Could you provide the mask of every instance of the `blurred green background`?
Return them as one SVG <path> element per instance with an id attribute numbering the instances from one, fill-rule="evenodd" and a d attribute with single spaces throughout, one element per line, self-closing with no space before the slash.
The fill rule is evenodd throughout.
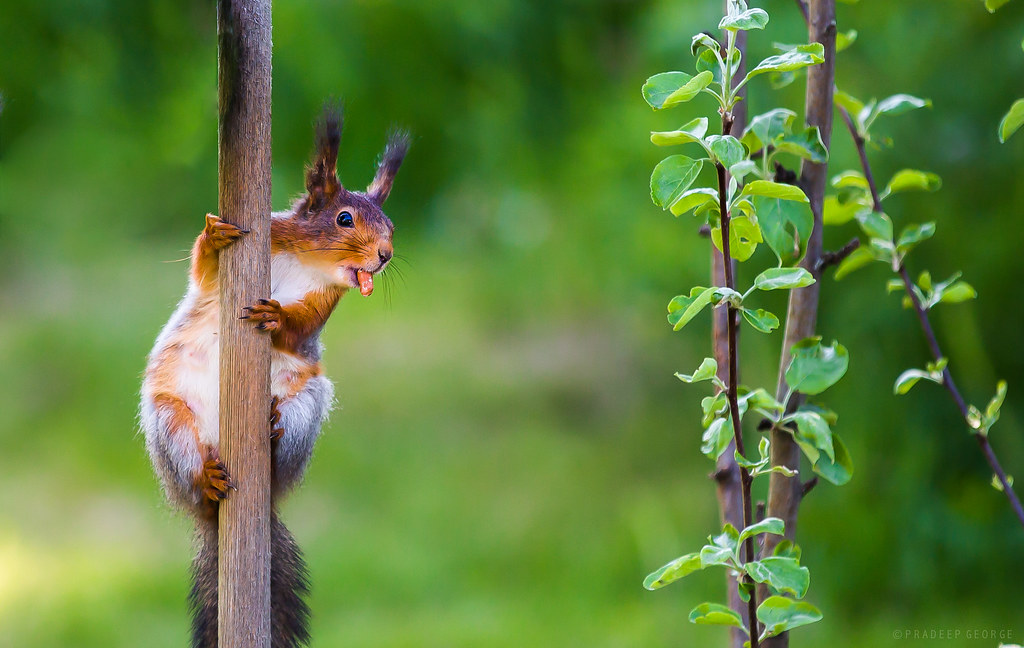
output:
<path id="1" fill-rule="evenodd" d="M 665 115 L 651 113 L 639 94 L 647 75 L 691 67 L 690 34 L 716 28 L 721 2 L 706 0 L 303 1 L 276 3 L 274 19 L 274 206 L 282 210 L 301 189 L 313 119 L 326 96 L 344 97 L 348 114 L 339 167 L 343 183 L 367 184 L 389 125 L 406 125 L 416 138 L 388 204 L 405 276 L 367 299 L 345 298 L 325 331 L 327 371 L 337 384 L 339 404 L 323 434 L 305 484 L 283 507 L 313 571 L 313 646 L 722 646 L 725 632 L 687 623 L 690 607 L 723 593 L 720 575 L 708 572 L 653 594 L 640 586 L 648 571 L 697 546 L 718 524 L 710 464 L 698 451 L 700 388 L 683 386 L 671 374 L 696 367 L 709 348 L 707 320 L 674 334 L 664 320 L 669 298 L 707 280 L 708 246 L 693 224 L 650 205 L 649 170 L 667 153 L 650 145 L 647 135 L 714 110 L 708 97 Z M 216 46 L 213 2 L 66 0 L 34 3 L 4 0 L 0 19 L 0 298 L 0 647 L 185 646 L 190 523 L 166 508 L 136 430 L 137 390 L 147 351 L 185 288 L 188 250 L 206 212 L 216 210 Z M 824 611 L 826 620 L 795 635 L 796 645 L 903 646 L 897 630 L 960 631 L 941 646 L 977 646 L 1024 640 L 1020 610 L 1024 536 L 945 392 L 929 384 L 896 399 L 891 382 L 904 368 L 923 365 L 928 353 L 913 316 L 885 291 L 886 269 L 879 264 L 838 282 L 825 278 L 819 330 L 851 350 L 849 376 L 826 395 L 858 470 L 848 487 L 819 486 L 802 507 L 799 539 L 813 576 L 809 599 Z M 857 44 L 839 56 L 838 84 L 861 98 L 905 92 L 931 98 L 936 107 L 880 122 L 897 147 L 871 154 L 881 182 L 904 166 L 936 171 L 946 181 L 941 193 L 895 197 L 889 206 L 897 225 L 936 219 L 939 232 L 909 262 L 942 278 L 961 268 L 981 296 L 976 302 L 934 310 L 939 336 L 968 400 L 984 405 L 1001 377 L 1011 388 L 992 441 L 1009 472 L 1024 476 L 1024 349 L 1017 341 L 1024 305 L 1015 288 L 1021 267 L 1024 137 L 999 145 L 995 125 L 1021 91 L 1023 2 L 1012 3 L 995 16 L 964 0 L 866 1 L 839 7 L 840 28 L 860 30 Z M 742 337 L 743 379 L 749 384 L 775 384 L 781 335 Z M 751 56 L 768 55 L 773 41 L 799 42 L 807 38 L 793 2 L 769 1 L 770 27 L 751 36 Z M 748 89 L 752 111 L 802 104 L 802 81 L 776 93 L 762 79 Z M 833 173 L 857 163 L 847 135 L 836 130 Z M 772 260 L 763 249 L 740 273 L 741 284 Z M 826 232 L 826 246 L 837 247 L 856 233 L 852 225 Z M 984 630 L 1003 633 L 983 640 L 966 635 Z"/>

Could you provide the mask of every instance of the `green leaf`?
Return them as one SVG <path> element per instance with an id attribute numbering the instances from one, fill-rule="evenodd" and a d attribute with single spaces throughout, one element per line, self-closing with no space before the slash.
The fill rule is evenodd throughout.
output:
<path id="1" fill-rule="evenodd" d="M 941 179 L 937 174 L 911 169 L 904 169 L 899 171 L 894 175 L 881 195 L 882 200 L 893 193 L 911 191 L 920 191 L 933 192 L 941 188 Z"/>
<path id="2" fill-rule="evenodd" d="M 689 619 L 692 623 L 699 624 L 720 625 L 733 626 L 746 630 L 741 618 L 737 613 L 730 608 L 724 605 L 706 602 L 697 606 L 690 612 Z"/>
<path id="3" fill-rule="evenodd" d="M 729 409 L 729 401 L 726 392 L 719 392 L 717 394 L 703 398 L 701 402 L 703 415 L 702 420 L 702 425 L 706 426 L 710 426 L 717 417 L 724 417 L 728 415 Z"/>
<path id="4" fill-rule="evenodd" d="M 758 620 L 766 626 L 762 638 L 771 637 L 801 626 L 810 624 L 822 620 L 822 614 L 815 606 L 803 601 L 797 601 L 781 596 L 770 596 L 757 608 L 756 615 Z"/>
<path id="5" fill-rule="evenodd" d="M 848 170 L 834 176 L 830 181 L 833 187 L 840 189 L 853 188 L 868 190 L 869 186 L 863 174 L 852 170 Z"/>
<path id="6" fill-rule="evenodd" d="M 808 286 L 816 282 L 814 278 L 804 267 L 782 267 L 780 268 L 771 268 L 763 272 L 755 278 L 754 283 L 755 288 L 765 291 L 780 289 L 790 289 Z"/>
<path id="7" fill-rule="evenodd" d="M 707 72 L 712 73 L 713 82 L 720 85 L 723 83 L 722 70 L 717 57 L 714 52 L 708 49 L 703 49 L 697 57 L 695 66 L 698 73 Z M 741 56 L 738 48 L 733 50 L 731 61 L 732 74 L 734 75 L 738 69 L 741 61 Z"/>
<path id="8" fill-rule="evenodd" d="M 758 244 L 763 241 L 762 233 L 757 222 L 744 214 L 733 216 L 730 226 L 730 256 L 740 262 L 748 260 L 753 254 Z M 716 248 L 722 251 L 721 227 L 716 227 L 711 230 L 712 240 Z"/>
<path id="9" fill-rule="evenodd" d="M 1005 114 L 1000 123 L 998 132 L 1000 142 L 1003 143 L 1019 129 L 1024 122 L 1024 99 L 1018 99 L 1012 105 L 1009 111 Z"/>
<path id="10" fill-rule="evenodd" d="M 769 333 L 779 327 L 780 322 L 777 316 L 770 312 L 763 309 L 752 310 L 745 308 L 740 309 L 743 318 L 754 328 L 763 333 Z"/>
<path id="11" fill-rule="evenodd" d="M 689 143 L 698 143 L 704 145 L 702 140 L 708 129 L 708 119 L 703 117 L 692 120 L 675 131 L 651 132 L 651 140 L 655 145 L 662 146 L 675 145 Z"/>
<path id="12" fill-rule="evenodd" d="M 828 152 L 821 138 L 818 127 L 810 127 L 799 133 L 785 136 L 775 144 L 777 151 L 796 155 L 801 158 L 817 163 L 828 162 Z"/>
<path id="13" fill-rule="evenodd" d="M 824 62 L 824 49 L 821 43 L 812 43 L 805 45 L 800 45 L 796 49 L 764 59 L 748 74 L 748 79 L 767 72 L 782 72 L 795 70 Z"/>
<path id="14" fill-rule="evenodd" d="M 727 548 L 716 545 L 705 545 L 700 552 L 700 557 L 702 568 L 710 566 L 732 566 L 734 555 L 733 551 Z"/>
<path id="15" fill-rule="evenodd" d="M 824 199 L 823 208 L 823 224 L 833 226 L 842 225 L 852 220 L 859 211 L 865 208 L 864 204 L 856 200 L 850 200 L 846 202 L 841 202 L 837 196 L 828 196 Z"/>
<path id="16" fill-rule="evenodd" d="M 691 54 L 696 57 L 701 50 L 704 49 L 711 50 L 715 52 L 720 52 L 721 46 L 719 42 L 708 34 L 701 32 L 693 36 L 691 42 Z"/>
<path id="17" fill-rule="evenodd" d="M 830 346 L 821 346 L 820 337 L 810 337 L 799 342 L 792 347 L 793 357 L 785 373 L 785 380 L 791 389 L 809 395 L 818 395 L 839 381 L 847 371 L 849 360 L 848 350 L 836 341 Z"/>
<path id="18" fill-rule="evenodd" d="M 690 296 L 679 295 L 672 299 L 668 306 L 669 312 L 668 319 L 676 331 L 682 328 L 708 305 L 714 298 L 715 291 L 720 289 L 714 287 L 708 288 L 696 287 L 691 290 Z"/>
<path id="19" fill-rule="evenodd" d="M 990 13 L 994 13 L 998 9 L 1009 2 L 1009 0 L 984 0 L 985 7 Z"/>
<path id="20" fill-rule="evenodd" d="M 919 243 L 932 237 L 935 231 L 935 222 L 929 222 L 919 225 L 911 225 L 904 229 L 897 241 L 897 250 L 903 253 L 909 252 Z"/>
<path id="21" fill-rule="evenodd" d="M 786 418 L 797 423 L 797 432 L 794 436 L 798 442 L 806 443 L 823 452 L 834 462 L 835 456 L 831 430 L 828 424 L 822 416 L 815 412 L 805 411 L 798 411 Z"/>
<path id="22" fill-rule="evenodd" d="M 875 109 L 875 113 L 882 114 L 898 115 L 912 110 L 932 106 L 931 100 L 918 98 L 907 94 L 898 94 L 889 97 L 879 102 Z"/>
<path id="23" fill-rule="evenodd" d="M 937 375 L 933 372 L 916 369 L 908 369 L 899 375 L 896 380 L 893 389 L 895 395 L 900 395 L 908 393 L 920 380 L 928 380 L 941 385 L 943 381 L 941 371 Z"/>
<path id="24" fill-rule="evenodd" d="M 749 183 L 744 186 L 741 192 L 741 196 L 760 196 L 804 203 L 810 202 L 803 191 L 797 186 L 764 180 L 757 180 Z"/>
<path id="25" fill-rule="evenodd" d="M 717 375 L 717 361 L 713 358 L 708 357 L 704 359 L 699 367 L 692 375 L 688 375 L 679 373 L 675 374 L 677 378 L 686 383 L 693 383 L 711 380 Z"/>
<path id="26" fill-rule="evenodd" d="M 945 303 L 958 303 L 976 298 L 977 294 L 976 290 L 969 284 L 963 281 L 959 281 L 942 291 L 939 301 Z"/>
<path id="27" fill-rule="evenodd" d="M 848 482 L 852 477 L 854 469 L 852 459 L 847 449 L 837 434 L 833 433 L 832 439 L 835 456 L 834 461 L 822 452 L 813 463 L 812 467 L 815 472 L 834 485 L 842 485 Z"/>
<path id="28" fill-rule="evenodd" d="M 746 151 L 742 144 L 734 137 L 727 135 L 711 135 L 706 138 L 705 142 L 718 161 L 727 169 L 745 158 Z"/>
<path id="29" fill-rule="evenodd" d="M 881 239 L 887 241 L 891 241 L 893 237 L 893 226 L 891 220 L 886 214 L 868 209 L 864 209 L 855 216 L 861 228 L 868 236 Z"/>
<path id="30" fill-rule="evenodd" d="M 731 417 L 713 419 L 702 435 L 701 453 L 715 461 L 726 451 L 730 443 L 733 439 L 733 432 L 731 426 Z"/>
<path id="31" fill-rule="evenodd" d="M 761 196 L 754 196 L 753 203 L 764 240 L 775 253 L 781 264 L 788 265 L 797 261 L 803 256 L 808 238 L 814 225 L 813 216 L 808 205 L 798 202 Z"/>
<path id="32" fill-rule="evenodd" d="M 834 275 L 834 279 L 838 281 L 847 275 L 875 261 L 874 253 L 870 250 L 862 247 L 856 249 L 839 264 Z"/>
<path id="33" fill-rule="evenodd" d="M 799 561 L 801 557 L 802 552 L 799 546 L 795 544 L 789 539 L 782 539 L 775 547 L 772 554 L 773 556 L 788 557 L 793 558 Z"/>
<path id="34" fill-rule="evenodd" d="M 655 168 L 651 177 L 651 193 L 654 204 L 665 209 L 670 208 L 692 184 L 701 170 L 703 162 L 681 155 L 673 155 L 662 160 Z"/>
<path id="35" fill-rule="evenodd" d="M 642 94 L 649 105 L 656 110 L 665 109 L 690 100 L 713 81 L 713 74 L 708 71 L 702 72 L 694 76 L 678 71 L 656 74 L 649 78 L 642 88 Z"/>
<path id="36" fill-rule="evenodd" d="M 744 143 L 752 142 L 747 146 L 751 151 L 755 151 L 774 142 L 778 138 L 789 132 L 796 115 L 793 111 L 781 108 L 777 108 L 752 118 L 748 126 L 744 131 L 743 139 Z"/>
<path id="37" fill-rule="evenodd" d="M 685 192 L 671 205 L 670 210 L 673 215 L 678 216 L 707 204 L 717 205 L 719 200 L 718 192 L 714 189 L 701 187 L 689 190 Z"/>
<path id="38" fill-rule="evenodd" d="M 847 93 L 837 89 L 834 95 L 834 102 L 845 109 L 852 117 L 856 117 L 864 108 L 864 103 L 858 99 Z"/>
<path id="39" fill-rule="evenodd" d="M 1002 483 L 996 474 L 992 475 L 991 483 L 992 487 L 998 491 L 1003 493 L 1004 488 Z M 1014 479 L 1012 475 L 1006 475 L 1006 480 L 1009 486 L 1013 487 Z M 1005 645 L 1001 644 L 1001 648 L 1014 648 L 1014 645 Z M 1016 648 L 1020 648 L 1018 645 Z"/>
<path id="40" fill-rule="evenodd" d="M 698 553 L 692 553 L 680 557 L 674 560 L 648 575 L 645 579 L 643 585 L 647 590 L 656 590 L 697 571 L 702 569 Z"/>
<path id="41" fill-rule="evenodd" d="M 719 29 L 734 31 L 741 30 L 763 29 L 769 20 L 769 16 L 767 12 L 762 9 L 756 8 L 752 8 L 737 14 L 733 14 L 723 17 L 719 24 Z"/>
<path id="42" fill-rule="evenodd" d="M 783 535 L 785 531 L 785 526 L 784 521 L 779 518 L 773 517 L 768 517 L 761 521 L 746 527 L 739 535 L 737 541 L 737 547 L 747 538 L 763 534 Z"/>
<path id="43" fill-rule="evenodd" d="M 857 30 L 848 30 L 850 31 L 837 33 L 836 42 L 836 53 L 840 52 L 848 48 L 856 41 L 858 34 Z"/>
<path id="44" fill-rule="evenodd" d="M 756 171 L 758 168 L 756 163 L 751 160 L 744 159 L 731 166 L 728 170 L 731 175 L 741 182 L 745 176 Z"/>
<path id="45" fill-rule="evenodd" d="M 985 412 L 981 414 L 979 425 L 971 425 L 976 429 L 978 434 L 987 436 L 992 426 L 999 420 L 1001 407 L 1004 401 L 1007 390 L 1007 384 L 1005 380 L 1000 380 L 997 384 L 997 390 L 995 396 L 991 399 L 986 408 Z"/>
<path id="46" fill-rule="evenodd" d="M 796 559 L 788 557 L 768 557 L 757 561 L 747 563 L 743 565 L 744 569 L 754 581 L 767 584 L 776 591 L 782 593 L 789 593 L 800 599 L 806 594 L 809 585 L 810 575 L 808 569 L 799 565 Z"/>

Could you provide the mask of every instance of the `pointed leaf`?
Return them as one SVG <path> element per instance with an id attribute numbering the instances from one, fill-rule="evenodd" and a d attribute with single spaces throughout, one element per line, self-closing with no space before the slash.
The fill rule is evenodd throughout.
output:
<path id="1" fill-rule="evenodd" d="M 814 412 L 798 411 L 789 417 L 797 426 L 796 438 L 798 442 L 804 442 L 825 453 L 833 462 L 835 458 L 834 448 L 832 440 L 833 436 L 830 427 L 823 417 Z"/>
<path id="2" fill-rule="evenodd" d="M 801 45 L 790 51 L 763 59 L 748 75 L 748 79 L 767 72 L 783 72 L 796 70 L 824 62 L 824 49 L 821 43 L 812 43 L 805 45 Z"/>
<path id="3" fill-rule="evenodd" d="M 674 145 L 688 143 L 699 143 L 703 145 L 702 140 L 708 129 L 708 119 L 703 117 L 692 120 L 675 131 L 655 132 L 651 132 L 651 140 L 655 145 L 662 146 Z"/>
<path id="4" fill-rule="evenodd" d="M 673 326 L 677 332 L 704 309 L 714 298 L 715 291 L 720 289 L 714 287 L 708 288 L 696 287 L 691 290 L 690 296 L 677 296 L 669 304 L 669 321 Z"/>
<path id="5" fill-rule="evenodd" d="M 897 241 L 897 250 L 904 253 L 908 252 L 914 248 L 917 244 L 933 236 L 935 229 L 935 222 L 929 222 L 924 224 L 908 226 L 900 235 Z"/>
<path id="6" fill-rule="evenodd" d="M 754 287 L 764 291 L 780 289 L 790 289 L 808 286 L 816 282 L 814 278 L 804 267 L 783 267 L 781 268 L 771 268 L 763 272 L 754 279 Z"/>
<path id="7" fill-rule="evenodd" d="M 808 569 L 799 565 L 796 559 L 788 557 L 768 557 L 757 561 L 747 563 L 743 565 L 744 569 L 754 581 L 767 584 L 776 591 L 782 593 L 788 593 L 798 598 L 803 598 L 809 586 L 810 575 Z"/>
<path id="8" fill-rule="evenodd" d="M 886 214 L 869 209 L 865 209 L 857 213 L 856 218 L 861 228 L 868 236 L 881 239 L 885 241 L 891 241 L 893 237 L 893 226 L 891 220 Z"/>
<path id="9" fill-rule="evenodd" d="M 711 135 L 706 138 L 706 144 L 726 169 L 742 160 L 745 156 L 746 152 L 742 144 L 734 137 L 727 135 Z"/>
<path id="10" fill-rule="evenodd" d="M 713 419 L 702 435 L 701 453 L 715 461 L 726 451 L 730 443 L 733 439 L 733 432 L 731 428 L 731 418 L 717 418 Z"/>
<path id="11" fill-rule="evenodd" d="M 883 199 L 889 195 L 896 193 L 910 191 L 920 191 L 933 192 L 941 188 L 941 179 L 937 174 L 911 169 L 904 169 L 897 172 L 892 178 L 888 184 L 882 195 Z"/>
<path id="12" fill-rule="evenodd" d="M 710 357 L 704 359 L 696 371 L 691 375 L 676 373 L 676 377 L 682 381 L 688 383 L 694 383 L 713 379 L 716 376 L 718 367 L 715 359 Z"/>
<path id="13" fill-rule="evenodd" d="M 793 185 L 786 184 L 763 180 L 758 180 L 748 183 L 741 192 L 741 195 L 748 196 L 760 196 L 804 203 L 809 203 L 808 199 L 804 193 L 800 188 Z"/>
<path id="14" fill-rule="evenodd" d="M 762 637 L 771 637 L 801 626 L 810 624 L 822 620 L 822 614 L 815 606 L 803 601 L 797 601 L 781 596 L 770 596 L 757 608 L 756 615 L 759 621 L 764 624 L 765 630 Z"/>
<path id="15" fill-rule="evenodd" d="M 928 380 L 940 384 L 942 383 L 941 373 L 938 375 L 934 375 L 930 372 L 917 369 L 908 369 L 899 375 L 894 384 L 894 394 L 899 395 L 908 393 L 919 380 Z"/>
<path id="16" fill-rule="evenodd" d="M 779 518 L 773 517 L 769 517 L 746 528 L 738 535 L 737 546 L 743 542 L 747 537 L 754 537 L 761 534 L 783 535 L 785 531 L 785 526 L 784 521 Z"/>
<path id="17" fill-rule="evenodd" d="M 815 472 L 834 485 L 843 485 L 852 479 L 854 468 L 851 456 L 839 436 L 833 433 L 832 440 L 835 458 L 831 460 L 825 453 L 819 453 L 818 457 L 813 463 L 812 467 Z"/>
<path id="18" fill-rule="evenodd" d="M 743 139 L 747 140 L 748 134 L 753 134 L 757 148 L 751 148 L 752 151 L 771 144 L 778 138 L 789 132 L 796 115 L 793 111 L 781 108 L 777 108 L 753 117 L 745 130 Z"/>
<path id="19" fill-rule="evenodd" d="M 808 205 L 799 202 L 755 195 L 752 200 L 764 240 L 775 253 L 783 265 L 788 265 L 797 261 L 803 256 L 808 238 L 814 225 L 813 216 Z"/>
<path id="20" fill-rule="evenodd" d="M 836 341 L 830 346 L 821 346 L 820 337 L 812 337 L 803 340 L 792 347 L 792 359 L 785 373 L 785 379 L 790 388 L 808 395 L 815 395 L 824 391 L 837 382 L 847 371 L 849 360 L 848 350 Z"/>
<path id="21" fill-rule="evenodd" d="M 673 215 L 678 216 L 692 210 L 697 209 L 705 205 L 717 205 L 719 199 L 718 192 L 714 189 L 701 187 L 689 190 L 685 192 L 671 205 L 670 210 Z"/>
<path id="22" fill-rule="evenodd" d="M 654 204 L 663 208 L 667 209 L 682 196 L 694 181 L 699 173 L 703 164 L 701 160 L 695 160 L 682 155 L 673 155 L 662 160 L 655 168 L 651 177 L 651 193 Z"/>
<path id="23" fill-rule="evenodd" d="M 645 579 L 643 584 L 646 589 L 653 590 L 661 588 L 694 572 L 702 569 L 698 553 L 690 553 L 674 560 L 648 575 Z"/>
<path id="24" fill-rule="evenodd" d="M 907 94 L 898 94 L 889 97 L 879 102 L 874 111 L 879 114 L 883 114 L 898 115 L 912 110 L 932 106 L 931 100 L 918 98 Z"/>
<path id="25" fill-rule="evenodd" d="M 796 155 L 801 158 L 817 163 L 823 163 L 828 161 L 828 152 L 821 138 L 818 127 L 810 127 L 799 133 L 784 136 L 780 141 L 775 144 L 777 151 Z"/>
<path id="26" fill-rule="evenodd" d="M 744 320 L 757 330 L 763 333 L 769 333 L 778 328 L 780 322 L 777 316 L 767 310 L 761 309 L 753 310 L 746 308 L 741 308 L 740 310 Z"/>
<path id="27" fill-rule="evenodd" d="M 834 274 L 834 279 L 838 281 L 850 273 L 867 265 L 876 260 L 874 253 L 870 250 L 862 247 L 855 250 L 841 262 Z"/>
<path id="28" fill-rule="evenodd" d="M 758 244 L 763 241 L 762 233 L 757 223 L 745 215 L 738 215 L 731 218 L 730 235 L 730 256 L 740 262 L 745 261 L 752 256 Z M 711 234 L 713 243 L 718 250 L 722 252 L 721 227 L 712 228 Z"/>
<path id="29" fill-rule="evenodd" d="M 1003 143 L 1019 129 L 1024 122 L 1024 99 L 1018 99 L 1012 105 L 1010 109 L 1002 119 L 999 125 L 999 140 Z"/>
<path id="30" fill-rule="evenodd" d="M 713 74 L 709 71 L 701 72 L 693 76 L 683 72 L 675 71 L 655 75 L 649 78 L 642 88 L 642 94 L 649 105 L 656 110 L 665 109 L 691 100 L 712 82 Z"/>
<path id="31" fill-rule="evenodd" d="M 767 12 L 762 9 L 756 8 L 752 8 L 737 14 L 728 15 L 722 18 L 719 25 L 719 29 L 734 31 L 743 30 L 763 29 L 769 20 L 769 16 Z"/>
<path id="32" fill-rule="evenodd" d="M 692 623 L 699 624 L 722 625 L 738 627 L 746 630 L 741 618 L 738 614 L 729 607 L 719 604 L 705 602 L 694 608 L 689 615 L 689 619 Z"/>

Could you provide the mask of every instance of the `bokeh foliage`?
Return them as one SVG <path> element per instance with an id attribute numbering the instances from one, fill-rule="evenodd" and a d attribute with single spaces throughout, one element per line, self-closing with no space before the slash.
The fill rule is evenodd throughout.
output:
<path id="1" fill-rule="evenodd" d="M 665 296 L 706 279 L 708 244 L 687 223 L 649 205 L 645 181 L 660 155 L 641 133 L 678 128 L 674 115 L 652 116 L 636 89 L 653 72 L 687 67 L 691 55 L 677 34 L 715 28 L 720 3 L 687 1 L 419 2 L 278 2 L 274 19 L 274 205 L 282 209 L 301 188 L 313 117 L 325 96 L 344 97 L 348 119 L 339 167 L 343 183 L 366 184 L 389 125 L 406 125 L 417 137 L 388 204 L 406 277 L 366 301 L 349 295 L 328 326 L 326 364 L 341 402 L 322 438 L 306 484 L 283 508 L 314 571 L 314 646 L 669 646 L 684 632 L 695 644 L 721 641 L 719 630 L 689 627 L 685 611 L 722 591 L 716 574 L 652 595 L 638 585 L 642 576 L 716 525 L 712 484 L 697 448 L 696 409 L 672 373 L 695 368 L 705 352 L 661 323 Z M 0 298 L 0 647 L 184 645 L 189 525 L 165 509 L 135 429 L 136 393 L 145 355 L 184 287 L 187 250 L 207 211 L 216 210 L 216 88 L 213 4 L 122 0 L 6 2 L 0 19 Z M 837 283 L 824 279 L 820 333 L 842 339 L 855 361 L 830 396 L 858 470 L 843 490 L 820 485 L 801 508 L 802 561 L 815 573 L 815 601 L 830 620 L 804 630 L 806 645 L 903 645 L 892 634 L 900 628 L 1006 629 L 1024 638 L 1019 614 L 1020 532 L 946 395 L 930 384 L 895 399 L 892 380 L 927 354 L 916 323 L 884 289 L 885 268 L 872 266 Z M 860 31 L 857 43 L 839 56 L 837 83 L 860 98 L 910 92 L 935 104 L 885 125 L 897 147 L 872 154 L 880 178 L 906 167 L 935 171 L 945 180 L 941 192 L 894 198 L 887 210 L 897 223 L 937 221 L 938 231 L 914 256 L 939 276 L 961 268 L 980 298 L 932 315 L 967 398 L 984 403 L 1000 376 L 1012 385 L 992 440 L 1009 472 L 1024 474 L 1024 424 L 1019 400 L 1024 351 L 1015 340 L 1024 305 L 1016 296 L 1024 147 L 1017 137 L 1000 146 L 995 126 L 1019 93 L 1022 4 L 1010 3 L 994 15 L 957 0 L 864 1 L 839 7 L 840 28 Z M 744 382 L 770 384 L 777 343 L 746 335 Z M 802 42 L 806 34 L 792 2 L 767 2 L 779 40 Z M 801 83 L 780 92 L 749 89 L 753 111 L 800 103 Z M 855 154 L 838 121 L 831 155 L 835 170 L 856 167 Z M 829 230 L 826 247 L 837 248 L 856 231 Z M 754 36 L 752 56 L 769 55 L 771 42 Z M 981 645 L 962 637 L 946 645 Z"/>

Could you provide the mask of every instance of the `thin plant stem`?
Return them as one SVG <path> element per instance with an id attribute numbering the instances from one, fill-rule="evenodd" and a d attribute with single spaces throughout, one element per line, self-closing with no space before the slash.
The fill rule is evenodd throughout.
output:
<path id="1" fill-rule="evenodd" d="M 897 270 L 902 280 L 905 292 L 911 300 L 934 359 L 938 361 L 945 356 L 942 351 L 930 321 L 927 310 L 917 296 L 905 264 L 901 261 Z M 1001 485 L 1019 522 L 1024 526 L 1024 510 L 985 434 L 972 429 L 972 434 L 977 441 L 986 459 Z M 850 133 L 859 155 L 863 171 L 869 187 L 874 211 L 879 213 L 883 211 L 880 197 L 867 156 L 864 137 L 860 134 L 847 110 L 840 105 L 838 109 Z M 942 370 L 942 384 L 950 395 L 965 421 L 969 423 L 969 414 L 968 407 L 955 382 L 947 364 Z"/>

